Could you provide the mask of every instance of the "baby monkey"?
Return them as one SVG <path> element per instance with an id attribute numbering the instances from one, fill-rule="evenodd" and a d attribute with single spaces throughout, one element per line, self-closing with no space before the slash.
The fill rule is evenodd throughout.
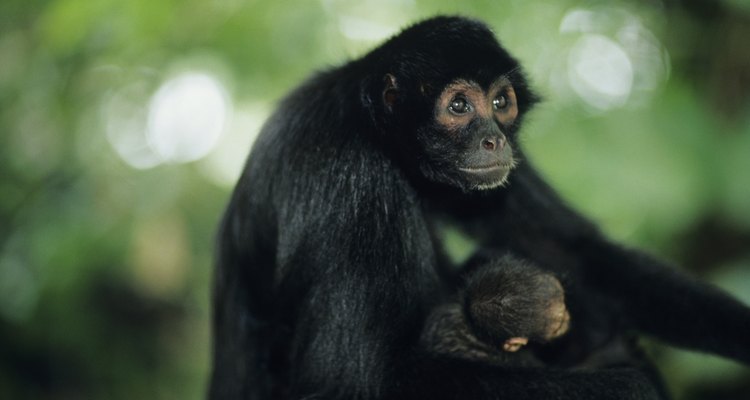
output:
<path id="1" fill-rule="evenodd" d="M 473 267 L 477 262 L 470 262 L 464 287 L 460 291 L 457 300 L 436 307 L 427 318 L 421 338 L 421 344 L 429 352 L 465 359 L 486 361 L 496 364 L 533 365 L 538 363 L 532 355 L 526 352 L 513 354 L 530 342 L 545 343 L 562 335 L 569 330 L 570 316 L 565 305 L 564 290 L 558 279 L 534 266 L 506 255 Z"/>

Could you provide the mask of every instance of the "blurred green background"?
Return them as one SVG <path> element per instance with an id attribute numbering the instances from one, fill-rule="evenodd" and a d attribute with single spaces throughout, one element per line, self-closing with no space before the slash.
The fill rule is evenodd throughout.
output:
<path id="1" fill-rule="evenodd" d="M 276 101 L 310 72 L 360 55 L 410 22 L 442 12 L 480 17 L 493 27 L 507 48 L 520 59 L 545 101 L 528 119 L 523 139 L 529 156 L 569 201 L 600 224 L 614 239 L 647 249 L 750 302 L 750 0 L 532 1 L 320 0 L 313 1 L 153 0 L 3 0 L 0 4 L 0 398 L 93 399 L 198 399 L 204 396 L 209 365 L 209 293 L 213 238 L 216 224 L 256 132 Z M 678 399 L 750 399 L 750 369 L 728 361 L 647 343 Z M 467 248 L 458 235 L 449 245 L 458 258 Z"/>

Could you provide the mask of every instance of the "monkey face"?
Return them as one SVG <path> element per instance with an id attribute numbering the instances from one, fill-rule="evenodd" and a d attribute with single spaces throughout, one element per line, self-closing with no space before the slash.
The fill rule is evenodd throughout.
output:
<path id="1" fill-rule="evenodd" d="M 430 179 L 456 186 L 466 191 L 491 189 L 504 184 L 516 162 L 513 149 L 515 144 L 511 142 L 513 128 L 519 113 L 518 103 L 515 90 L 509 79 L 503 75 L 484 88 L 475 81 L 461 79 L 455 80 L 444 87 L 435 102 L 432 119 L 433 123 L 418 132 L 418 139 L 424 152 L 421 168 L 424 174 Z"/>

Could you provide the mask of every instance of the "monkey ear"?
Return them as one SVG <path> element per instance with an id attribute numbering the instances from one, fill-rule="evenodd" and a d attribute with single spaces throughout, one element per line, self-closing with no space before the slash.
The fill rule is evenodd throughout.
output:
<path id="1" fill-rule="evenodd" d="M 399 97 L 398 83 L 395 76 L 389 73 L 383 77 L 384 83 L 384 88 L 382 93 L 382 97 L 383 103 L 387 111 L 392 111 L 393 107 L 397 101 Z"/>
<path id="2" fill-rule="evenodd" d="M 360 89 L 361 102 L 370 115 L 373 124 L 381 129 L 393 118 L 396 105 L 403 102 L 404 93 L 400 87 L 397 79 L 393 73 L 387 73 L 381 77 L 379 74 L 369 76 L 362 80 Z"/>

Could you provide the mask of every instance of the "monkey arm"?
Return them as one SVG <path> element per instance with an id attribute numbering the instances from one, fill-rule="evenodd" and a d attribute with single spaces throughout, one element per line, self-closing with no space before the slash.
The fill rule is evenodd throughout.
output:
<path id="1" fill-rule="evenodd" d="M 264 309 L 271 285 L 269 273 L 251 278 L 251 274 L 273 263 L 273 253 L 262 250 L 262 240 L 257 232 L 243 229 L 237 216 L 242 215 L 254 223 L 264 221 L 255 214 L 249 215 L 243 210 L 237 210 L 238 195 L 235 195 L 221 224 L 214 275 L 212 322 L 212 346 L 213 368 L 207 397 L 214 400 L 225 399 L 262 399 L 270 397 L 271 381 L 265 378 L 268 361 L 268 350 L 278 333 L 270 330 L 268 310 Z"/>
<path id="2" fill-rule="evenodd" d="M 700 351 L 712 352 L 750 364 L 750 308 L 716 288 L 696 280 L 642 253 L 626 249 L 599 238 L 591 238 L 584 241 L 578 252 L 585 260 L 585 275 L 589 285 L 597 288 L 619 304 L 632 324 L 639 330 L 679 346 Z"/>

